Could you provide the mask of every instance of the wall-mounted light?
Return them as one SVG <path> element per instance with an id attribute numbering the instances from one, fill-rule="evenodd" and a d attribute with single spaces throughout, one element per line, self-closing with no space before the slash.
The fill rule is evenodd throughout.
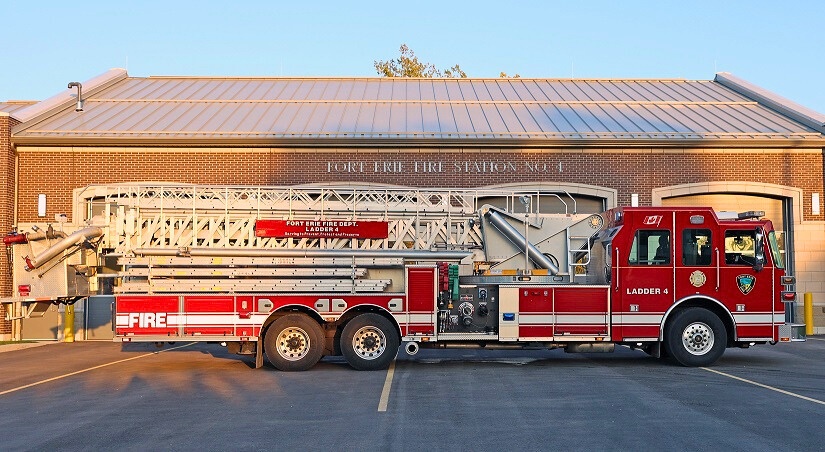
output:
<path id="1" fill-rule="evenodd" d="M 812 193 L 811 197 L 812 203 L 812 214 L 815 215 L 819 215 L 820 213 L 820 194 L 818 193 Z"/>
<path id="2" fill-rule="evenodd" d="M 46 195 L 44 194 L 39 194 L 38 197 L 38 217 L 45 217 L 46 215 Z"/>
<path id="3" fill-rule="evenodd" d="M 631 195 L 631 207 L 638 207 L 639 203 L 639 195 L 634 193 L 632 194 Z"/>

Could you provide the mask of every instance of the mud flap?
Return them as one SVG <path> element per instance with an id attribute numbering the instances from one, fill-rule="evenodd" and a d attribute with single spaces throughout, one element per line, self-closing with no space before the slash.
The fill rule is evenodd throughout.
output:
<path id="1" fill-rule="evenodd" d="M 257 341 L 256 350 L 255 369 L 258 369 L 264 366 L 263 357 L 263 336 L 259 336 Z"/>

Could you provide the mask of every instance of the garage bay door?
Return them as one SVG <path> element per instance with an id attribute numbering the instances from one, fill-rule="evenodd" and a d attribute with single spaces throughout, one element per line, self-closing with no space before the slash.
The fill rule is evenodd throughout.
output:
<path id="1" fill-rule="evenodd" d="M 785 232 L 788 227 L 785 217 L 784 201 L 782 199 L 742 194 L 698 194 L 662 199 L 662 206 L 680 206 L 711 207 L 717 212 L 722 211 L 744 212 L 749 211 L 764 211 L 766 219 L 771 220 L 777 233 L 780 249 L 783 254 L 785 253 Z M 787 261 L 789 256 L 785 256 Z"/>

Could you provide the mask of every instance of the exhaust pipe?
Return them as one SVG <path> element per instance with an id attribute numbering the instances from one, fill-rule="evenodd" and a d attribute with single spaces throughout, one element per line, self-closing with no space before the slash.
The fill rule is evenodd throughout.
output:
<path id="1" fill-rule="evenodd" d="M 407 354 L 412 356 L 413 355 L 417 354 L 420 348 L 418 342 L 411 341 L 413 342 L 406 342 L 405 345 L 405 350 Z"/>

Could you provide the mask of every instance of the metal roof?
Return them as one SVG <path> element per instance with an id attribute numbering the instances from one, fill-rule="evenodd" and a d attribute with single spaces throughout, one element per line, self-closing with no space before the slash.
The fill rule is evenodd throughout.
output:
<path id="1" fill-rule="evenodd" d="M 84 112 L 75 112 L 71 89 L 54 97 L 49 108 L 31 108 L 28 120 L 14 129 L 14 143 L 133 143 L 154 144 L 191 143 L 212 145 L 225 143 L 318 145 L 324 142 L 346 145 L 392 144 L 402 146 L 427 144 L 456 145 L 546 145 L 555 143 L 604 144 L 613 142 L 645 144 L 692 141 L 705 142 L 764 142 L 776 144 L 823 142 L 825 129 L 816 129 L 818 113 L 807 111 L 810 123 L 786 115 L 717 81 L 597 79 L 292 78 L 170 77 L 127 77 L 124 70 L 113 70 L 109 77 L 98 76 L 88 89 L 84 81 Z"/>
<path id="2" fill-rule="evenodd" d="M 15 112 L 26 108 L 37 103 L 37 101 L 18 101 L 8 100 L 10 101 L 0 102 L 0 112 L 8 113 L 13 116 Z"/>

